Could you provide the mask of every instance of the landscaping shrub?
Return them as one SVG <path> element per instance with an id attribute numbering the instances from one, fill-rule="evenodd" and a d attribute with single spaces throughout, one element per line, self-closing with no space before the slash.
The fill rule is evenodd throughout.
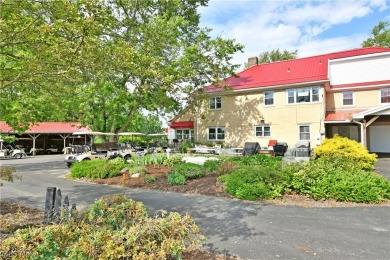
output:
<path id="1" fill-rule="evenodd" d="M 368 150 L 359 143 L 355 141 L 348 138 L 336 135 L 332 138 L 325 139 L 314 151 L 314 154 L 317 159 L 322 160 L 333 160 L 337 158 L 341 158 L 346 161 L 350 161 L 357 165 L 361 169 L 370 171 L 374 169 L 374 166 L 377 160 L 376 154 L 370 154 Z"/>
<path id="2" fill-rule="evenodd" d="M 177 155 L 172 155 L 171 157 L 166 159 L 165 161 L 164 159 L 163 165 L 170 167 L 172 167 L 178 164 L 182 164 L 183 162 L 182 160 L 183 156 L 181 155 L 179 155 L 175 154 Z"/>
<path id="3" fill-rule="evenodd" d="M 231 161 L 225 161 L 221 162 L 218 169 L 217 170 L 217 175 L 220 176 L 232 173 L 233 172 L 237 169 L 239 165 L 235 162 Z"/>
<path id="4" fill-rule="evenodd" d="M 184 185 L 186 183 L 186 179 L 184 175 L 177 173 L 170 173 L 169 175 L 168 173 L 167 180 L 168 184 L 175 185 Z"/>
<path id="5" fill-rule="evenodd" d="M 245 166 L 235 171 L 226 177 L 224 178 L 225 184 L 225 191 L 229 194 L 238 198 L 250 200 L 254 200 L 260 198 L 271 198 L 272 194 L 271 190 L 267 187 L 267 183 L 270 179 L 272 169 L 263 167 L 251 166 Z"/>
<path id="6" fill-rule="evenodd" d="M 132 164 L 138 165 L 142 165 L 159 164 L 163 164 L 163 163 L 167 158 L 168 157 L 164 154 L 146 154 L 148 155 L 137 157 L 133 157 L 132 160 Z"/>
<path id="7" fill-rule="evenodd" d="M 266 167 L 275 168 L 279 167 L 281 165 L 282 157 L 275 157 L 263 154 L 254 154 L 256 155 L 248 156 L 242 156 L 232 157 L 227 161 L 230 161 L 238 164 L 242 166 L 255 165 L 261 165 Z"/>
<path id="8" fill-rule="evenodd" d="M 177 173 L 182 175 L 185 176 L 186 179 L 195 179 L 203 177 L 205 174 L 205 168 L 202 166 L 197 164 L 191 163 L 185 163 L 183 164 L 179 164 L 174 166 L 172 170 L 173 170 L 174 173 Z"/>
<path id="9" fill-rule="evenodd" d="M 148 183 L 152 183 L 156 181 L 156 177 L 152 176 L 145 176 L 144 179 L 145 182 Z"/>
<path id="10" fill-rule="evenodd" d="M 355 164 L 348 160 L 343 163 L 343 159 L 339 159 L 334 161 L 315 160 L 307 164 L 300 170 L 293 174 L 292 187 L 297 193 L 306 194 L 317 200 L 334 199 L 338 201 L 360 202 L 367 203 L 379 203 L 384 200 L 390 199 L 390 181 L 380 175 L 362 170 Z"/>
<path id="11" fill-rule="evenodd" d="M 221 160 L 206 160 L 203 165 L 206 171 L 206 172 L 211 173 L 217 173 L 221 163 Z"/>
<path id="12" fill-rule="evenodd" d="M 148 172 L 148 171 L 146 167 L 142 165 L 143 166 L 134 166 L 130 168 L 129 169 L 129 173 L 130 175 L 134 174 L 138 174 L 137 173 L 141 175 L 141 176 L 149 173 Z"/>
<path id="13" fill-rule="evenodd" d="M 73 178 L 83 178 L 83 177 L 92 179 L 101 178 L 101 179 L 114 177 L 118 175 L 122 169 L 127 166 L 124 162 L 123 164 L 118 161 L 112 163 L 105 160 L 89 160 L 87 161 L 78 162 L 73 164 L 70 170 L 70 177 Z"/>
<path id="14" fill-rule="evenodd" d="M 82 212 L 77 214 L 68 221 L 62 224 L 57 224 L 41 227 L 34 227 L 18 230 L 14 235 L 3 242 L 0 246 L 0 254 L 10 259 L 139 259 L 180 259 L 185 248 L 189 246 L 199 246 L 202 238 L 196 225 L 189 215 L 181 216 L 177 213 L 163 214 L 159 217 L 149 217 L 143 204 L 129 199 L 122 195 L 102 198 Z"/>

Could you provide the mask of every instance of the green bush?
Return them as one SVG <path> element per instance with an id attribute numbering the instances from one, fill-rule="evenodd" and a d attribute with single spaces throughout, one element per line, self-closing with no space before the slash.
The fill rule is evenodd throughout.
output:
<path id="1" fill-rule="evenodd" d="M 390 199 L 390 181 L 380 175 L 373 173 L 361 170 L 359 166 L 347 160 L 344 164 L 342 159 L 332 161 L 316 160 L 309 163 L 293 174 L 292 187 L 297 193 L 308 195 L 317 200 L 334 199 L 338 201 L 344 201 L 368 203 L 380 203 L 381 201 Z"/>
<path id="2" fill-rule="evenodd" d="M 217 170 L 217 175 L 220 176 L 232 173 L 233 172 L 237 169 L 239 165 L 235 162 L 231 161 L 224 161 L 222 162 L 221 162 Z"/>
<path id="3" fill-rule="evenodd" d="M 70 171 L 70 177 L 73 178 L 84 178 L 82 177 L 93 179 L 101 178 L 101 179 L 114 177 L 118 175 L 122 169 L 128 166 L 124 163 L 118 163 L 120 162 L 111 163 L 105 160 L 90 160 L 74 163 Z"/>
<path id="4" fill-rule="evenodd" d="M 276 168 L 281 166 L 282 157 L 275 157 L 263 154 L 256 154 L 252 156 L 243 156 L 231 157 L 231 158 L 227 160 L 230 161 L 242 166 L 257 165 L 259 165 L 272 168 Z"/>
<path id="5" fill-rule="evenodd" d="M 18 230 L 14 235 L 0 244 L 0 252 L 9 259 L 142 259 L 181 259 L 183 250 L 188 246 L 199 246 L 202 238 L 196 225 L 189 215 L 181 216 L 177 213 L 163 214 L 159 217 L 149 217 L 143 204 L 128 199 L 122 195 L 117 195 L 103 198 L 80 213 L 76 212 L 74 217 L 65 223 L 39 227 L 32 227 Z"/>
<path id="6" fill-rule="evenodd" d="M 168 184 L 173 185 L 184 185 L 186 183 L 186 179 L 184 175 L 177 173 L 170 173 L 169 175 L 168 173 L 167 180 Z"/>
<path id="7" fill-rule="evenodd" d="M 172 167 L 176 165 L 184 163 L 183 162 L 182 160 L 183 156 L 181 155 L 177 155 L 177 154 L 175 155 L 171 155 L 170 158 L 165 159 L 163 163 L 163 165 L 170 167 Z"/>
<path id="8" fill-rule="evenodd" d="M 145 182 L 148 183 L 152 183 L 156 181 L 156 177 L 154 176 L 145 176 L 144 179 Z"/>
<path id="9" fill-rule="evenodd" d="M 322 160 L 333 160 L 339 158 L 343 159 L 345 161 L 349 161 L 357 165 L 361 169 L 370 171 L 374 169 L 374 166 L 377 160 L 376 154 L 370 154 L 368 150 L 359 143 L 355 141 L 348 138 L 336 135 L 332 138 L 329 138 L 324 140 L 314 151 L 315 158 Z"/>
<path id="10" fill-rule="evenodd" d="M 143 166 L 134 166 L 130 168 L 129 169 L 129 173 L 130 175 L 134 174 L 138 174 L 137 173 L 141 175 L 141 176 L 149 173 L 148 172 L 148 171 L 146 167 L 142 165 Z"/>
<path id="11" fill-rule="evenodd" d="M 147 155 L 139 157 L 132 157 L 132 164 L 138 165 L 142 165 L 159 164 L 163 164 L 163 163 L 167 158 L 168 157 L 164 154 L 147 154 Z"/>
<path id="12" fill-rule="evenodd" d="M 271 198 L 272 194 L 271 190 L 267 186 L 267 182 L 269 182 L 273 170 L 269 168 L 253 166 L 245 166 L 239 169 L 238 169 L 226 177 L 224 178 L 225 184 L 225 191 L 229 194 L 238 198 L 252 200 L 260 198 Z"/>
<path id="13" fill-rule="evenodd" d="M 203 165 L 206 171 L 206 172 L 211 173 L 217 173 L 221 163 L 221 160 L 206 160 Z"/>
<path id="14" fill-rule="evenodd" d="M 175 173 L 181 174 L 181 175 L 185 176 L 186 179 L 195 179 L 203 177 L 205 174 L 205 168 L 202 166 L 197 164 L 191 163 L 186 163 L 182 164 L 179 164 L 174 166 L 172 170 Z"/>

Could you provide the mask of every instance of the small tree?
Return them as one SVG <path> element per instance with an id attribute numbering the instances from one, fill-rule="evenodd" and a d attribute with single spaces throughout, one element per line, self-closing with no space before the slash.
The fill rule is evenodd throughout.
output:
<path id="1" fill-rule="evenodd" d="M 374 27 L 371 32 L 371 37 L 366 40 L 362 43 L 362 47 L 378 46 L 379 47 L 390 47 L 390 22 L 388 22 L 380 21 L 379 24 Z"/>

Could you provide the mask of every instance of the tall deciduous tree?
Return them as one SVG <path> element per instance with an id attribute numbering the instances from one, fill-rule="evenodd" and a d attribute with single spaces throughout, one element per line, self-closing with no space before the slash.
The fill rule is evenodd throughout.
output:
<path id="1" fill-rule="evenodd" d="M 370 37 L 362 43 L 362 47 L 378 46 L 379 47 L 390 47 L 390 22 L 382 21 L 381 21 L 372 29 L 371 33 L 371 37 Z"/>
<path id="2" fill-rule="evenodd" d="M 65 111 L 67 115 L 71 115 L 84 124 L 91 124 L 94 130 L 108 129 L 112 132 L 120 132 L 128 128 L 132 119 L 140 109 L 163 112 L 174 109 L 178 106 L 183 93 L 190 93 L 208 83 L 215 83 L 228 76 L 232 75 L 238 66 L 231 64 L 231 55 L 243 48 L 233 40 L 209 37 L 209 29 L 199 27 L 198 7 L 208 3 L 203 0 L 128 0 L 90 1 L 86 0 L 74 1 L 35 1 L 22 7 L 16 6 L 12 0 L 5 0 L 7 7 L 1 22 L 8 33 L 1 36 L 1 43 L 8 51 L 1 56 L 2 68 L 11 68 L 1 79 L 1 88 L 12 88 L 14 92 L 22 96 L 27 93 L 20 87 L 24 85 L 42 92 L 55 83 L 56 90 L 65 93 L 69 90 L 75 93 L 72 109 Z M 18 32 L 27 32 L 31 26 L 33 36 L 21 33 L 18 40 L 7 42 L 13 35 L 12 23 L 17 23 Z M 29 59 L 15 55 L 14 49 L 24 50 Z M 16 61 L 8 60 L 14 55 Z M 75 114 L 75 106 L 80 113 Z M 19 19 L 23 22 L 13 22 Z"/>

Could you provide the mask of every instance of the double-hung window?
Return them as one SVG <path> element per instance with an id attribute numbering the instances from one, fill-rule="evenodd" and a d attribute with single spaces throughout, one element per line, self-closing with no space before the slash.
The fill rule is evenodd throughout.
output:
<path id="1" fill-rule="evenodd" d="M 180 140 L 187 140 L 191 139 L 194 135 L 193 133 L 193 129 L 179 129 L 177 130 L 176 131 L 176 138 Z"/>
<path id="2" fill-rule="evenodd" d="M 299 140 L 302 141 L 310 141 L 310 126 L 308 125 L 300 125 L 299 128 Z"/>
<path id="3" fill-rule="evenodd" d="M 221 109 L 222 107 L 222 101 L 221 97 L 211 97 L 209 100 L 209 108 L 212 110 Z"/>
<path id="4" fill-rule="evenodd" d="M 223 127 L 210 127 L 209 129 L 208 127 L 207 139 L 210 141 L 223 141 L 225 138 L 225 128 Z"/>
<path id="5" fill-rule="evenodd" d="M 310 87 L 306 88 L 292 89 L 287 90 L 287 104 L 304 103 L 317 102 L 320 100 L 319 97 L 319 92 L 320 88 L 318 87 Z"/>
<path id="6" fill-rule="evenodd" d="M 268 91 L 264 93 L 264 103 L 266 106 L 271 105 L 275 104 L 274 103 L 274 92 L 272 91 Z"/>
<path id="7" fill-rule="evenodd" d="M 353 105 L 353 92 L 343 92 L 342 94 L 343 104 L 344 106 Z"/>
<path id="8" fill-rule="evenodd" d="M 271 127 L 268 125 L 265 125 L 261 126 L 255 126 L 255 136 L 258 137 L 270 137 L 271 135 Z"/>
<path id="9" fill-rule="evenodd" d="M 381 92 L 381 103 L 390 103 L 390 89 L 382 89 Z"/>

